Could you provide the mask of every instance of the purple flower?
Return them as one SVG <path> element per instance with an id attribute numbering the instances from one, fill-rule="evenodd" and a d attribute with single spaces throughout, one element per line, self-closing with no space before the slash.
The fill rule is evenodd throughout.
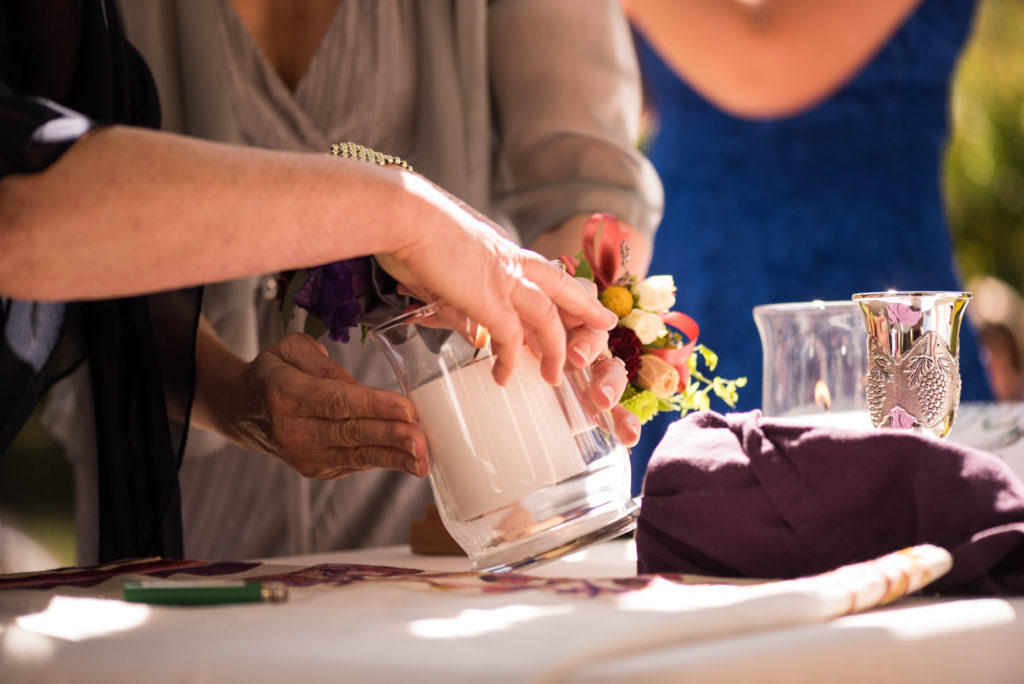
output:
<path id="1" fill-rule="evenodd" d="M 349 341 L 349 329 L 359 324 L 362 314 L 358 297 L 368 291 L 370 284 L 370 268 L 369 257 L 361 257 L 332 263 L 315 268 L 294 299 L 294 303 L 322 321 L 327 328 L 330 339 L 344 343 Z"/>

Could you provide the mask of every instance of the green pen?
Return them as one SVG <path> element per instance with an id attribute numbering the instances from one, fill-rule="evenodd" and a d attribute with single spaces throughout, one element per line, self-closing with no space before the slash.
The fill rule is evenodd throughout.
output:
<path id="1" fill-rule="evenodd" d="M 279 582 L 263 582 L 251 580 L 144 580 L 125 582 L 123 589 L 123 600 L 131 602 L 166 605 L 209 605 L 254 602 L 278 602 L 285 601 L 288 595 L 287 586 Z"/>

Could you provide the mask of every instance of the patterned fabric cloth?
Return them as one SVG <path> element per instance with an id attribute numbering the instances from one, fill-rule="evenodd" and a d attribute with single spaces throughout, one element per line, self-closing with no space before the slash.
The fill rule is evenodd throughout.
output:
<path id="1" fill-rule="evenodd" d="M 563 565 L 567 577 L 420 570 L 382 565 L 331 563 L 311 567 L 209 563 L 193 561 L 145 561 L 132 565 L 0 578 L 0 621 L 7 643 L 49 646 L 45 658 L 8 658 L 3 664 L 25 681 L 73 681 L 83 673 L 117 679 L 180 681 L 261 681 L 283 674 L 297 681 L 345 681 L 552 682 L 593 679 L 597 666 L 599 680 L 690 681 L 694 660 L 716 656 L 712 669 L 733 659 L 746 667 L 728 681 L 747 681 L 766 658 L 749 662 L 758 645 L 797 642 L 792 656 L 809 660 L 807 642 L 827 644 L 828 660 L 811 675 L 805 666 L 798 669 L 804 681 L 829 681 L 838 663 L 869 661 L 871 674 L 907 666 L 907 655 L 877 664 L 873 650 L 865 657 L 865 633 L 898 631 L 901 647 L 918 637 L 942 649 L 965 633 L 972 643 L 994 631 L 1000 647 L 1017 635 L 1001 636 L 1009 607 L 977 613 L 958 606 L 917 605 L 828 627 L 823 622 L 885 604 L 925 587 L 949 568 L 949 553 L 926 545 L 799 580 L 738 584 L 691 577 L 636 576 L 617 563 L 624 574 L 605 578 L 589 574 L 585 557 Z M 284 582 L 290 587 L 286 602 L 205 608 L 121 603 L 123 583 L 155 575 L 175 581 L 260 579 Z M 934 615 L 966 616 L 969 629 L 935 629 L 916 625 Z M 794 681 L 794 662 L 786 658 L 771 681 Z M 821 634 L 826 631 L 849 635 L 849 648 L 840 647 Z M 891 637 L 877 640 L 880 660 L 893 646 Z M 642 662 L 649 657 L 670 665 L 654 671 Z M 713 672 L 701 681 L 721 681 Z M 692 645 L 697 656 L 684 657 Z"/>
<path id="2" fill-rule="evenodd" d="M 0 576 L 0 591 L 18 589 L 56 591 L 117 587 L 124 581 L 150 578 L 173 579 L 184 582 L 214 578 L 282 583 L 290 587 L 343 586 L 362 583 L 393 584 L 451 594 L 506 594 L 539 591 L 568 599 L 621 598 L 633 608 L 656 607 L 660 610 L 698 608 L 786 594 L 827 595 L 831 616 L 856 612 L 891 602 L 930 584 L 949 570 L 949 554 L 940 548 L 923 545 L 790 582 L 733 582 L 712 577 L 667 573 L 601 578 L 547 577 L 518 573 L 497 573 L 466 571 L 428 571 L 414 568 L 352 563 L 327 563 L 295 568 L 250 561 L 210 561 L 175 559 L 143 559 L 85 568 L 74 568 Z"/>

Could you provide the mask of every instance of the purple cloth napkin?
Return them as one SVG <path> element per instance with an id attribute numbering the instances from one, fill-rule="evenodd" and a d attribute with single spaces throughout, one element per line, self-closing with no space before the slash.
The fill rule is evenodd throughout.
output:
<path id="1" fill-rule="evenodd" d="M 953 570 L 928 588 L 932 592 L 1024 595 L 1024 485 L 1001 459 L 989 453 L 904 432 L 888 431 L 867 432 L 808 426 L 762 418 L 759 411 L 724 415 L 711 412 L 694 413 L 672 425 L 650 459 L 636 536 L 639 572 L 682 572 L 734 577 L 791 578 L 822 572 L 853 562 L 866 560 L 909 546 L 930 542 L 952 552 Z"/>

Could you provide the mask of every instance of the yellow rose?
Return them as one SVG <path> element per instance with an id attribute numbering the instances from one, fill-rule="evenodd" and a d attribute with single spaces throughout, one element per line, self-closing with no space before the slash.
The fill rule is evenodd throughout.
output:
<path id="1" fill-rule="evenodd" d="M 679 373 L 676 368 L 655 355 L 645 354 L 640 356 L 640 365 L 635 382 L 640 388 L 650 390 L 660 398 L 667 398 L 676 393 L 680 380 Z"/>
<path id="2" fill-rule="evenodd" d="M 633 298 L 629 291 L 625 288 L 620 286 L 610 286 L 601 293 L 599 298 L 602 304 L 620 318 L 630 313 L 633 308 Z"/>

